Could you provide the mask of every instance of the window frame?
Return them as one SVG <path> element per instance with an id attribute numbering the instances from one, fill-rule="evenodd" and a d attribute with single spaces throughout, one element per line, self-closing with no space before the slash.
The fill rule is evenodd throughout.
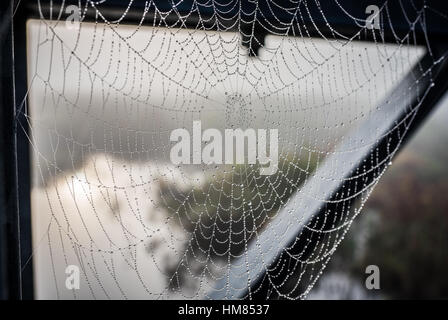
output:
<path id="1" fill-rule="evenodd" d="M 26 21 L 33 18 L 41 19 L 51 17 L 62 8 L 60 3 L 48 0 L 0 0 L 0 19 L 2 26 L 0 68 L 2 79 L 0 86 L 0 259 L 0 299 L 34 299 L 32 253 L 30 189 L 30 157 L 28 133 L 28 120 L 23 110 L 27 108 L 27 78 Z M 433 62 L 447 53 L 448 47 L 448 28 L 443 28 L 443 19 L 435 14 L 425 18 L 428 34 L 417 28 L 413 33 L 412 42 L 431 48 L 422 59 L 394 91 L 393 96 L 409 89 L 410 80 L 420 76 L 417 92 L 422 92 L 432 86 L 422 102 L 416 93 L 410 107 L 418 107 L 418 111 L 410 123 L 406 118 L 409 105 L 404 103 L 401 110 L 391 118 L 376 145 L 366 153 L 360 153 L 353 166 L 347 166 L 343 176 L 348 183 L 341 182 L 327 193 L 328 205 L 314 208 L 309 214 L 309 223 L 318 224 L 318 217 L 336 212 L 339 205 L 331 203 L 343 193 L 345 198 L 350 197 L 346 190 L 356 190 L 355 185 L 372 183 L 383 170 L 394 155 L 389 150 L 403 144 L 421 125 L 448 88 L 448 58 L 433 66 Z M 397 34 L 410 31 L 398 4 L 392 4 L 385 0 L 345 0 L 340 2 L 362 15 L 362 8 L 374 3 L 380 7 L 388 2 L 388 15 L 396 18 L 397 24 L 392 28 L 386 26 L 382 31 L 369 30 L 361 33 L 354 40 L 396 43 Z M 335 30 L 354 35 L 361 27 L 342 13 L 335 13 L 329 20 L 303 21 L 309 27 L 305 35 L 301 29 L 293 28 L 288 32 L 289 36 L 325 37 L 329 39 L 344 37 Z M 250 289 L 246 288 L 246 284 L 234 285 L 245 289 L 232 291 L 233 298 L 241 297 L 264 298 L 272 289 L 264 280 L 268 275 L 264 269 L 250 281 Z M 265 10 L 265 21 L 258 21 L 253 27 L 254 32 L 245 45 L 249 47 L 261 40 L 267 33 L 262 26 L 264 22 L 268 22 L 275 27 L 276 20 L 270 17 L 267 10 L 261 6 L 259 10 Z M 110 20 L 117 19 L 127 6 L 124 1 L 110 0 L 101 9 L 102 14 Z M 136 0 L 120 23 L 136 25 L 141 22 L 144 2 Z M 167 16 L 163 23 L 176 25 L 185 28 L 194 28 L 198 26 L 199 16 L 193 16 L 180 23 L 181 10 Z M 291 259 L 284 252 L 285 246 L 280 246 L 268 258 L 271 266 L 277 266 L 278 270 Z M 293 234 L 287 250 L 300 252 L 305 247 L 303 241 L 296 242 Z M 428 0 L 428 5 L 448 14 L 448 2 L 438 3 L 434 0 Z M 93 9 L 87 11 L 83 21 L 97 21 L 98 17 Z M 246 256 L 253 260 L 258 250 L 252 245 Z M 79 5 L 79 0 L 62 1 L 66 7 L 71 4 Z M 372 161 L 367 161 L 374 155 L 380 159 L 374 169 Z M 228 296 L 212 292 L 210 298 L 228 298 Z M 229 22 L 225 31 L 235 31 L 235 23 Z M 262 233 L 266 238 L 271 231 L 269 225 Z M 242 6 L 250 7 L 251 1 L 241 0 Z M 231 272 L 239 272 L 237 263 L 231 266 Z M 148 12 L 147 17 L 150 21 L 155 18 L 154 12 Z M 303 230 L 298 225 L 294 231 L 297 236 Z M 307 244 L 307 254 L 316 244 L 315 240 L 313 245 Z M 58 19 L 64 19 L 67 14 L 61 9 L 62 15 Z M 204 27 L 214 28 L 211 22 Z M 353 134 L 367 134 L 366 130 Z M 401 125 L 389 132 L 397 123 Z M 202 18 L 211 13 L 203 12 Z M 250 292 L 256 287 L 256 295 Z M 359 171 L 370 173 L 358 175 Z M 230 278 L 230 282 L 240 280 Z M 430 72 L 424 72 L 431 66 Z M 403 139 L 402 132 L 407 132 Z M 313 184 L 312 178 L 308 183 Z"/>

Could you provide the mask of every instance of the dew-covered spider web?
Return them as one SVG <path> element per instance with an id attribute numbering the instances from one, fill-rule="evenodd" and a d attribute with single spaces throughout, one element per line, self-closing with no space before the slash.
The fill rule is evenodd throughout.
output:
<path id="1" fill-rule="evenodd" d="M 325 230 L 309 223 L 316 204 L 326 206 L 325 188 L 344 181 L 338 163 L 360 151 L 360 145 L 370 148 L 380 137 L 374 127 L 366 140 L 355 141 L 350 134 L 380 111 L 389 110 L 393 113 L 397 103 L 386 99 L 428 50 L 428 45 L 416 45 L 415 29 L 425 32 L 426 14 L 433 9 L 423 1 L 410 1 L 402 8 L 407 30 L 386 43 L 382 30 L 394 28 L 387 0 L 378 6 L 379 25 L 365 23 L 369 14 L 362 7 L 355 16 L 343 1 L 334 1 L 330 8 L 324 0 L 260 0 L 98 1 L 82 0 L 73 12 L 64 1 L 38 2 L 42 17 L 28 22 L 28 103 L 22 110 L 29 122 L 29 135 L 33 156 L 32 179 L 33 258 L 37 298 L 86 299 L 146 299 L 249 298 L 257 293 L 257 278 L 271 285 L 264 298 L 304 299 L 316 283 L 383 171 L 378 169 L 372 182 L 358 187 L 356 203 L 343 195 L 339 197 L 333 225 Z M 261 164 L 175 164 L 170 159 L 172 130 L 182 128 L 192 133 L 194 121 L 201 121 L 202 129 L 278 129 L 278 159 L 275 172 L 269 175 L 260 174 Z M 273 266 L 272 256 L 278 247 L 288 254 L 290 230 L 297 230 L 296 239 L 314 234 L 318 245 L 305 244 L 302 251 L 290 252 L 290 264 L 281 268 Z M 339 29 L 330 23 L 332 15 L 342 16 L 353 24 L 351 29 Z M 409 101 L 409 120 L 419 109 Z M 72 276 L 77 267 L 79 271 L 79 290 Z M 324 175 L 318 172 L 324 164 L 331 169 Z M 404 102 L 413 89 L 399 99 Z M 372 41 L 357 41 L 366 36 Z M 393 156 L 397 147 L 388 151 Z"/>

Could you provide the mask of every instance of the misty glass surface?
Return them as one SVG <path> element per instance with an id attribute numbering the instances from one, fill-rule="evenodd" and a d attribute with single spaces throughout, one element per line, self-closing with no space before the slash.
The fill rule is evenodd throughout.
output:
<path id="1" fill-rule="evenodd" d="M 29 102 L 27 114 L 31 126 L 30 135 L 33 156 L 32 171 L 32 203 L 34 266 L 37 298 L 197 298 L 206 295 L 216 279 L 226 275 L 228 262 L 243 254 L 246 245 L 272 221 L 292 193 L 298 192 L 319 165 L 335 148 L 344 136 L 365 121 L 423 54 L 422 48 L 384 44 L 269 36 L 257 57 L 249 57 L 238 33 L 140 27 L 137 32 L 135 27 L 82 23 L 79 30 L 69 29 L 63 22 L 33 21 L 28 22 L 28 56 Z M 170 160 L 170 133 L 177 128 L 191 129 L 194 120 L 201 120 L 203 128 L 279 129 L 279 170 L 275 175 L 262 177 L 256 174 L 256 167 L 248 165 L 175 165 Z M 81 270 L 80 290 L 68 290 L 65 285 L 67 265 L 78 265 Z M 263 201 L 254 200 L 261 194 L 267 194 Z"/>

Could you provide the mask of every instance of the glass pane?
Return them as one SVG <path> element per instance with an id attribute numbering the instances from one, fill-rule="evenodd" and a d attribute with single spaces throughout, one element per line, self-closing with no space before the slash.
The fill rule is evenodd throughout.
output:
<path id="1" fill-rule="evenodd" d="M 28 113 L 33 154 L 33 176 L 32 205 L 35 273 L 37 298 L 205 298 L 216 281 L 227 277 L 230 263 L 245 254 L 247 247 L 270 223 L 328 155 L 332 154 L 343 137 L 372 115 L 385 97 L 422 56 L 424 49 L 409 45 L 392 45 L 269 35 L 256 57 L 250 56 L 238 33 L 104 24 L 81 23 L 79 28 L 68 27 L 65 23 L 33 20 L 28 23 L 29 82 L 30 86 Z M 79 291 L 66 281 L 76 267 L 80 272 Z M 230 134 L 247 133 L 246 140 L 233 139 Z M 303 278 L 306 286 L 315 280 Z M 337 171 L 330 179 L 341 179 Z"/>

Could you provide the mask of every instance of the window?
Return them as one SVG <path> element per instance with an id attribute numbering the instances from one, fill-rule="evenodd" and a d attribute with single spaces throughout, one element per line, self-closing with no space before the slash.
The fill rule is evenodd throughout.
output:
<path id="1" fill-rule="evenodd" d="M 32 252 L 36 298 L 152 298 L 306 298 L 399 148 L 444 92 L 444 51 L 425 40 L 436 33 L 424 21 L 425 14 L 440 12 L 438 7 L 400 6 L 386 2 L 378 8 L 379 22 L 366 20 L 366 8 L 334 4 L 324 10 L 316 2 L 271 8 L 267 2 L 240 10 L 186 2 L 173 7 L 154 3 L 143 5 L 138 1 L 125 8 L 108 1 L 98 4 L 88 0 L 82 7 L 46 4 L 31 7 L 27 27 L 27 104 L 20 110 L 31 155 L 31 180 Z"/>

